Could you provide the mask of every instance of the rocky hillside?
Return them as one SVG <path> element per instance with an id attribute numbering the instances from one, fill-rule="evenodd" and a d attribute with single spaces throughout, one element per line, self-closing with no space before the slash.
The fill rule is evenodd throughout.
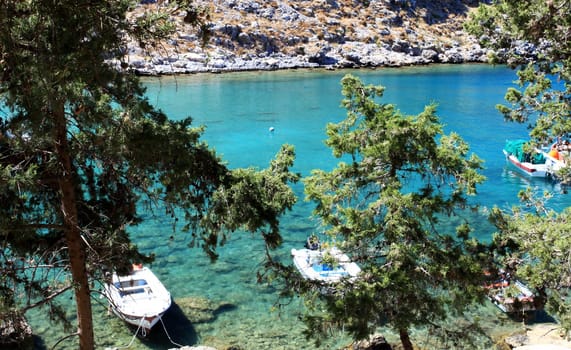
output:
<path id="1" fill-rule="evenodd" d="M 199 0 L 195 3 L 208 11 L 210 38 L 203 47 L 197 29 L 182 22 L 187 12 L 175 12 L 172 19 L 177 25 L 177 35 L 166 42 L 161 50 L 147 53 L 133 43 L 130 49 L 131 64 L 140 74 L 161 74 L 325 67 L 329 68 L 394 66 L 435 63 L 456 63 L 485 61 L 486 53 L 462 29 L 462 23 L 481 1 L 475 0 L 260 0 L 221 0 L 207 1 Z M 153 11 L 159 4 L 140 4 L 132 15 L 136 16 L 143 11 Z"/>

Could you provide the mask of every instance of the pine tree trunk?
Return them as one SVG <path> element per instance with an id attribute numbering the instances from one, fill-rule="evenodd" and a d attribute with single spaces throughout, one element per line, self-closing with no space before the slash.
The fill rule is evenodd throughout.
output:
<path id="1" fill-rule="evenodd" d="M 94 338 L 92 318 L 92 309 L 88 279 L 86 269 L 86 263 L 85 250 L 82 241 L 78 222 L 78 218 L 74 180 L 74 173 L 67 138 L 67 125 L 65 117 L 64 104 L 58 104 L 54 110 L 55 134 L 55 138 L 56 150 L 59 162 L 63 172 L 59 180 L 59 185 L 61 193 L 61 208 L 64 220 L 65 237 L 68 245 L 68 251 L 76 301 L 78 324 L 79 346 L 79 350 L 94 350 Z"/>
<path id="2" fill-rule="evenodd" d="M 413 350 L 413 345 L 410 339 L 409 335 L 408 330 L 404 329 L 400 329 L 399 332 L 401 343 L 403 347 L 404 350 Z"/>

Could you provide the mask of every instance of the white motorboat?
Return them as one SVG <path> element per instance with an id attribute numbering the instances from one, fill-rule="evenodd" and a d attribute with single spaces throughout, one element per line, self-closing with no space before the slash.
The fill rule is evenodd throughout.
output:
<path id="1" fill-rule="evenodd" d="M 550 169 L 546 163 L 539 164 L 528 162 L 518 160 L 515 155 L 509 153 L 505 150 L 503 150 L 507 160 L 512 164 L 519 170 L 525 174 L 532 177 L 538 177 L 543 178 L 547 177 L 550 173 L 551 167 Z"/>
<path id="2" fill-rule="evenodd" d="M 566 164 L 571 157 L 571 143 L 567 140 L 563 141 L 559 140 L 550 146 L 543 146 L 536 148 L 532 151 L 524 151 L 524 147 L 527 141 L 523 140 L 508 140 L 503 150 L 506 160 L 517 168 L 521 172 L 531 177 L 548 178 L 558 180 L 557 174 L 562 168 L 566 167 Z"/>
<path id="3" fill-rule="evenodd" d="M 354 278 L 361 272 L 361 268 L 354 262 L 351 261 L 348 256 L 335 247 L 320 250 L 304 249 L 292 249 L 291 253 L 294 265 L 305 279 L 325 282 L 326 283 L 335 283 L 345 278 L 350 279 Z"/>
<path id="4" fill-rule="evenodd" d="M 108 299 L 111 310 L 120 318 L 141 330 L 141 335 L 146 336 L 171 305 L 172 301 L 170 293 L 153 273 L 150 269 L 141 265 L 134 265 L 131 273 L 126 276 L 119 276 L 114 272 L 111 282 L 104 285 L 104 294 Z"/>
<path id="5" fill-rule="evenodd" d="M 570 157 L 571 146 L 567 143 L 559 145 L 555 143 L 548 149 L 541 149 L 540 151 L 545 159 L 545 164 L 547 172 L 551 175 L 555 177 L 558 171 L 565 167 L 566 167 L 566 161 L 568 161 Z"/>
<path id="6" fill-rule="evenodd" d="M 550 174 L 551 167 L 547 164 L 547 154 L 546 154 L 540 150 L 536 150 L 535 152 L 529 153 L 524 152 L 524 146 L 527 141 L 521 140 L 513 140 L 511 141 L 507 141 L 503 151 L 507 161 L 514 165 L 518 170 L 531 177 L 537 177 L 544 178 Z"/>

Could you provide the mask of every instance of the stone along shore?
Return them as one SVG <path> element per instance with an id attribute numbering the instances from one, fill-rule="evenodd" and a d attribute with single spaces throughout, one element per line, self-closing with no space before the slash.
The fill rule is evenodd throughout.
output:
<path id="1" fill-rule="evenodd" d="M 133 41 L 128 46 L 129 64 L 139 75 L 159 75 L 213 72 L 249 71 L 306 68 L 359 68 L 392 67 L 438 63 L 452 63 L 487 62 L 489 53 L 478 45 L 477 40 L 463 31 L 462 24 L 480 1 L 474 0 L 426 1 L 379 0 L 375 1 L 335 0 L 311 1 L 307 0 L 285 1 L 220 0 L 197 2 L 201 9 L 206 9 L 209 14 L 209 38 L 205 45 L 201 44 L 199 30 L 184 23 L 187 11 L 174 12 L 171 21 L 177 25 L 176 35 L 163 44 L 160 49 L 149 51 L 143 49 Z M 130 15 L 135 17 L 146 11 L 155 10 L 157 3 L 139 5 Z"/>

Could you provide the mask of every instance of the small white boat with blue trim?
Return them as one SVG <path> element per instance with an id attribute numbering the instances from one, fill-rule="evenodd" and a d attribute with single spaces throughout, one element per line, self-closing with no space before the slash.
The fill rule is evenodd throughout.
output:
<path id="1" fill-rule="evenodd" d="M 110 308 L 119 318 L 141 330 L 141 335 L 145 337 L 158 322 L 166 311 L 170 308 L 172 301 L 170 293 L 150 269 L 136 264 L 130 274 L 126 276 L 118 276 L 115 272 L 110 282 L 105 284 L 103 293 L 107 298 L 109 302 Z"/>
<path id="2" fill-rule="evenodd" d="M 291 253 L 294 265 L 300 273 L 305 279 L 330 283 L 340 282 L 343 279 L 355 279 L 362 269 L 344 253 L 334 246 L 330 248 L 318 249 L 314 250 L 310 249 L 292 249 Z"/>

